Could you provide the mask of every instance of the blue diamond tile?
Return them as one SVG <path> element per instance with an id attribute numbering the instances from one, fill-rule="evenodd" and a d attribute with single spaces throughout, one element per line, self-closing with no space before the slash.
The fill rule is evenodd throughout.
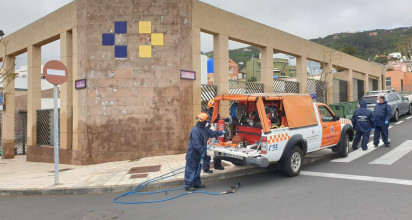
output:
<path id="1" fill-rule="evenodd" d="M 115 35 L 111 33 L 103 33 L 102 36 L 102 45 L 105 46 L 114 46 L 115 42 Z"/>
<path id="2" fill-rule="evenodd" d="M 127 58 L 127 46 L 123 45 L 116 45 L 115 48 L 115 58 Z"/>
<path id="3" fill-rule="evenodd" d="M 115 22 L 115 33 L 118 34 L 123 34 L 127 33 L 127 22 L 125 21 L 117 21 L 119 22 Z"/>

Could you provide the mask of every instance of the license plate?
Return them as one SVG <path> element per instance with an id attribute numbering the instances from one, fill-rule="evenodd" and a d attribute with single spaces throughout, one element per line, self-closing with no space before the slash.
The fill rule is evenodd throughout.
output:
<path id="1" fill-rule="evenodd" d="M 228 157 L 229 157 L 242 160 L 244 159 L 244 157 L 231 154 L 218 152 L 215 152 L 215 156 Z"/>

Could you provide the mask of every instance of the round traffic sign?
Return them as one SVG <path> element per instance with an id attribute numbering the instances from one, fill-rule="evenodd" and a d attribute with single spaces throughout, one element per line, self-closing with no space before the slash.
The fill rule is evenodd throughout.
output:
<path id="1" fill-rule="evenodd" d="M 43 68 L 43 74 L 47 81 L 54 85 L 60 85 L 66 82 L 68 77 L 68 72 L 67 68 L 62 62 L 55 60 L 51 60 L 46 63 Z"/>

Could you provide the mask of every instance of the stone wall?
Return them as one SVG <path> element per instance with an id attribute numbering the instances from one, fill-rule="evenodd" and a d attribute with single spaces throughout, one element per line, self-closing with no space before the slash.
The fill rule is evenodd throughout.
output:
<path id="1" fill-rule="evenodd" d="M 83 164 L 132 159 L 148 156 L 181 153 L 185 151 L 193 119 L 192 110 L 192 81 L 180 79 L 180 69 L 192 69 L 191 46 L 191 14 L 192 2 L 188 0 L 135 0 L 123 1 L 79 0 L 77 8 L 78 25 L 77 29 L 78 55 L 78 78 L 87 78 L 87 89 L 73 91 L 78 93 L 78 134 L 78 150 L 73 152 L 72 163 Z M 127 21 L 127 34 L 116 35 L 115 42 L 127 45 L 128 58 L 124 59 L 114 59 L 114 48 L 110 46 L 102 46 L 102 33 L 109 33 L 114 31 L 114 21 Z M 151 59 L 139 57 L 139 45 L 149 45 L 151 34 L 138 34 L 138 21 L 152 21 L 152 33 L 164 33 L 164 46 L 153 46 Z"/>

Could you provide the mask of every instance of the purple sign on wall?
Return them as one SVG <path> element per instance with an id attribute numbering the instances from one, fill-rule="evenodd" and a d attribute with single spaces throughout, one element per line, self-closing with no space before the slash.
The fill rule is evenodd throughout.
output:
<path id="1" fill-rule="evenodd" d="M 81 80 L 76 80 L 75 83 L 75 89 L 85 89 L 86 87 L 86 79 L 79 79 Z"/>
<path id="2" fill-rule="evenodd" d="M 181 79 L 186 79 L 195 80 L 196 78 L 196 73 L 195 71 L 181 70 L 180 71 L 180 75 Z"/>

